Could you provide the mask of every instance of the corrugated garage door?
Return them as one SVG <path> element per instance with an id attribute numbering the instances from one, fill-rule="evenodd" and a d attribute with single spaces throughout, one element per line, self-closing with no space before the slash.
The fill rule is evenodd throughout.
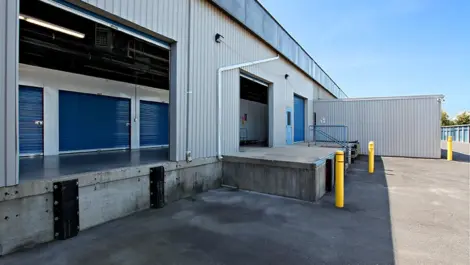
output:
<path id="1" fill-rule="evenodd" d="M 169 136 L 168 132 L 169 120 L 168 113 L 169 105 L 165 103 L 160 103 L 144 101 L 140 101 L 140 146 L 153 146 L 168 145 L 169 141 Z"/>
<path id="2" fill-rule="evenodd" d="M 294 142 L 300 142 L 305 140 L 305 103 L 304 98 L 298 96 L 294 96 Z"/>
<path id="3" fill-rule="evenodd" d="M 21 155 L 35 154 L 39 154 L 43 153 L 43 92 L 42 88 L 20 86 L 19 89 L 19 137 L 19 150 Z"/>
<path id="4" fill-rule="evenodd" d="M 59 91 L 59 151 L 78 151 L 123 148 L 129 148 L 130 144 L 130 100 L 128 99 L 96 95 L 65 91 Z"/>

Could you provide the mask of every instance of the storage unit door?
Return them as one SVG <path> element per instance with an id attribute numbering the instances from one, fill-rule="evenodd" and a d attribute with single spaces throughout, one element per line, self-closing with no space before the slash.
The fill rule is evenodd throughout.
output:
<path id="1" fill-rule="evenodd" d="M 294 142 L 298 142 L 306 140 L 305 139 L 305 102 L 303 98 L 296 96 L 294 96 Z"/>
<path id="2" fill-rule="evenodd" d="M 59 91 L 59 152 L 84 151 L 91 151 L 105 149 L 110 149 L 129 148 L 130 144 L 130 100 L 121 98 L 96 95 L 65 91 Z"/>
<path id="3" fill-rule="evenodd" d="M 18 104 L 19 124 L 19 147 L 20 155 L 40 154 L 43 153 L 43 92 L 42 88 L 19 86 L 19 100 Z"/>
<path id="4" fill-rule="evenodd" d="M 169 117 L 168 115 L 169 105 L 165 103 L 160 103 L 144 101 L 140 101 L 140 146 L 155 146 L 168 145 L 169 141 Z"/>

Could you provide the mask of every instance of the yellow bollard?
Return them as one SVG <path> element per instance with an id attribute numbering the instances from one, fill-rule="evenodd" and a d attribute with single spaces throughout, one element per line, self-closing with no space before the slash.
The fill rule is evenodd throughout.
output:
<path id="1" fill-rule="evenodd" d="M 368 170 L 370 174 L 374 173 L 374 158 L 375 152 L 374 147 L 374 143 L 375 142 L 371 141 L 369 143 L 368 149 L 369 147 L 369 166 Z"/>
<path id="2" fill-rule="evenodd" d="M 453 159 L 452 143 L 453 139 L 452 141 L 452 136 L 448 136 L 447 143 L 447 159 L 448 161 L 452 161 Z"/>
<path id="3" fill-rule="evenodd" d="M 335 205 L 339 208 L 343 208 L 344 206 L 344 152 L 342 151 L 337 151 L 336 154 L 335 175 L 335 196 L 336 200 Z"/>

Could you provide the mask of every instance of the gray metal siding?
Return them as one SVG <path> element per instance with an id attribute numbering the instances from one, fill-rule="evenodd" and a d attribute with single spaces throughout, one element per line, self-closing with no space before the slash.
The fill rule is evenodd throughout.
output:
<path id="1" fill-rule="evenodd" d="M 314 108 L 320 125 L 347 125 L 348 129 L 349 140 L 359 140 L 362 154 L 368 154 L 367 145 L 369 141 L 375 141 L 376 155 L 434 158 L 440 158 L 440 116 L 441 104 L 439 100 L 440 96 L 425 96 L 423 97 L 408 97 L 337 100 L 324 100 L 315 101 Z"/>
<path id="2" fill-rule="evenodd" d="M 9 186 L 17 184 L 18 171 L 17 120 L 17 113 L 18 55 L 18 20 L 19 0 L 4 0 L 0 2 L 0 110 L 0 187 L 5 186 Z"/>
<path id="3" fill-rule="evenodd" d="M 141 0 L 137 1 L 123 0 L 81 0 L 84 2 L 139 25 L 159 34 L 177 41 L 172 46 L 173 57 L 176 57 L 176 71 L 172 71 L 172 83 L 176 84 L 176 88 L 170 91 L 171 104 L 170 109 L 170 116 L 172 121 L 176 122 L 170 129 L 170 146 L 177 149 L 170 150 L 170 157 L 174 160 L 182 160 L 185 158 L 186 124 L 186 93 L 188 85 L 188 36 L 189 4 L 189 0 Z"/>
<path id="4" fill-rule="evenodd" d="M 335 83 L 317 64 L 312 58 L 289 34 L 262 6 L 257 0 L 212 0 L 212 2 L 223 9 L 269 44 L 305 72 L 305 73 L 313 78 L 338 98 L 347 98 L 345 94 Z M 317 79 L 315 73 L 312 69 L 313 63 L 317 66 L 316 70 L 321 72 L 321 78 Z"/>
<path id="5" fill-rule="evenodd" d="M 170 97 L 176 99 L 171 101 L 170 112 L 171 120 L 177 122 L 176 128 L 170 131 L 170 146 L 176 144 L 171 140 L 172 135 L 177 134 L 176 140 L 178 156 L 178 160 L 184 159 L 186 148 L 186 90 L 192 91 L 189 95 L 188 129 L 188 148 L 194 158 L 216 156 L 217 130 L 217 88 L 216 81 L 218 68 L 230 65 L 274 57 L 277 53 L 214 5 L 205 0 L 142 0 L 138 1 L 118 0 L 113 1 L 97 0 L 82 0 L 84 1 L 176 41 L 177 53 L 176 71 L 171 72 L 177 82 L 176 97 L 172 90 Z M 242 69 L 272 84 L 273 97 L 272 116 L 273 129 L 270 133 L 272 145 L 277 146 L 285 144 L 285 120 L 277 117 L 284 117 L 285 107 L 292 107 L 294 93 L 308 99 L 308 126 L 313 119 L 313 102 L 324 89 L 285 59 L 275 61 Z M 224 72 L 222 79 L 222 152 L 225 154 L 238 151 L 239 141 L 239 69 Z M 213 38 L 217 32 L 224 36 L 223 43 L 216 43 Z M 190 43 L 188 43 L 188 20 L 191 16 Z M 291 75 L 287 81 L 284 78 L 285 73 Z M 186 84 L 189 70 L 189 88 Z M 189 14 L 189 4 L 191 4 L 191 14 Z"/>

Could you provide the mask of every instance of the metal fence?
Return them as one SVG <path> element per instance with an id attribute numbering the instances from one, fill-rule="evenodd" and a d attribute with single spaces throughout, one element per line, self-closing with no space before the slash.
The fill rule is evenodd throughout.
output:
<path id="1" fill-rule="evenodd" d="M 458 142 L 470 143 L 470 125 L 460 125 L 458 126 L 445 126 L 441 127 L 441 140 L 445 140 L 449 137 L 447 136 L 452 136 L 453 140 L 453 141 Z"/>
<path id="2" fill-rule="evenodd" d="M 347 147 L 348 141 L 348 130 L 347 126 L 341 125 L 309 125 L 309 144 L 312 143 L 316 145 L 332 146 L 336 146 Z"/>

